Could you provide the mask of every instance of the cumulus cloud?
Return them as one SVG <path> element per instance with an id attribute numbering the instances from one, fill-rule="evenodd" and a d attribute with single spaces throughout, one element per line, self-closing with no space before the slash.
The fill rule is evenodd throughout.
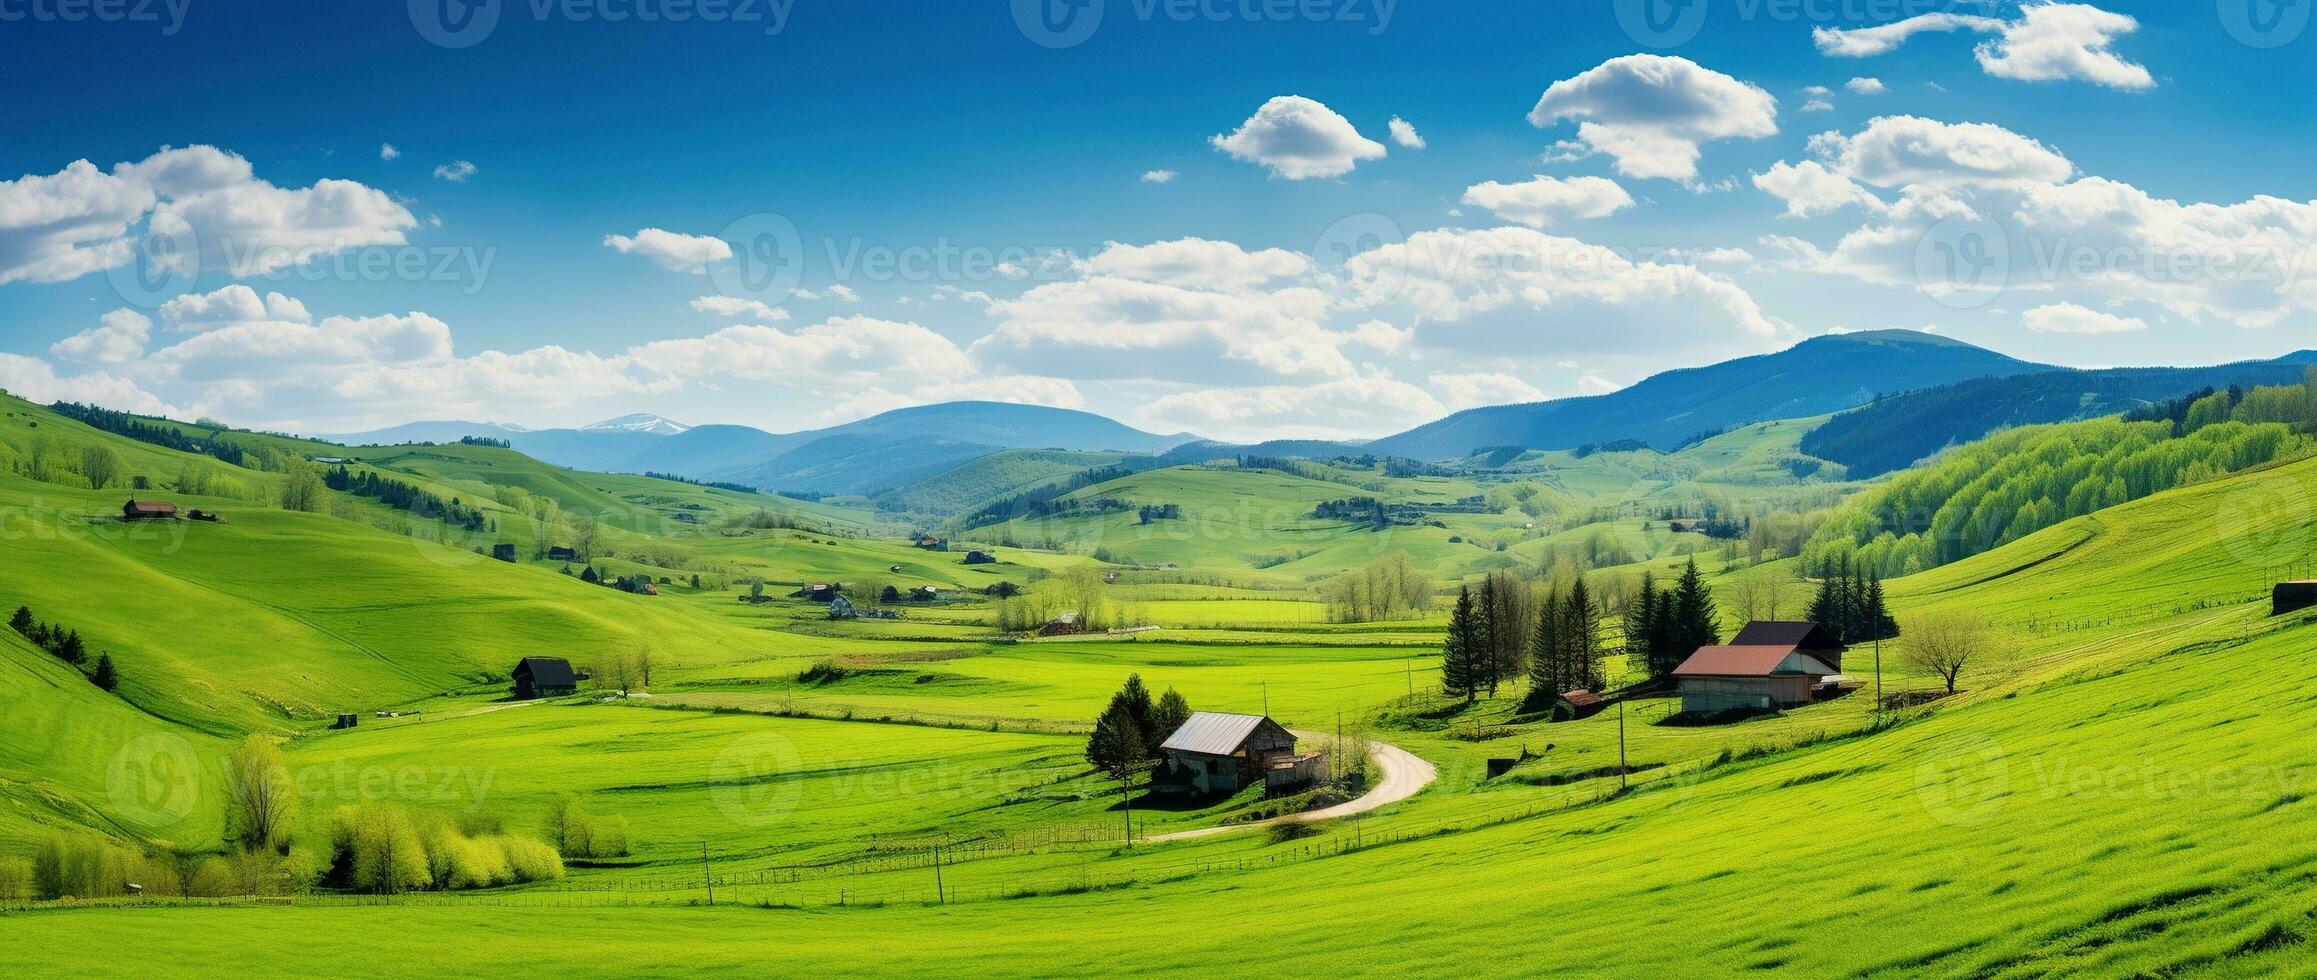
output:
<path id="1" fill-rule="evenodd" d="M 1202 389 L 1178 392 L 1154 399 L 1138 411 L 1138 422 L 1159 429 L 1193 430 L 1212 438 L 1251 441 L 1286 438 L 1335 439 L 1364 437 L 1441 417 L 1447 411 L 1438 399 L 1420 387 L 1377 372 L 1308 385 Z"/>
<path id="2" fill-rule="evenodd" d="M 119 364 L 135 360 L 142 355 L 150 336 L 152 321 L 140 313 L 125 308 L 115 310 L 100 317 L 100 325 L 58 342 L 51 347 L 50 352 L 61 359 L 94 364 Z"/>
<path id="3" fill-rule="evenodd" d="M 1140 179 L 1143 183 L 1164 184 L 1172 181 L 1179 175 L 1176 171 L 1165 169 L 1155 169 L 1144 172 Z"/>
<path id="4" fill-rule="evenodd" d="M 404 231 L 417 225 L 410 213 L 382 192 L 351 181 L 326 179 L 304 189 L 282 188 L 255 178 L 248 160 L 208 145 L 164 149 L 140 161 L 116 164 L 107 172 L 82 159 L 51 175 L 29 175 L 0 183 L 0 282 L 60 282 L 129 264 L 143 235 L 159 232 L 185 248 L 179 251 L 155 250 L 155 260 L 171 270 L 226 269 L 237 277 L 268 273 L 320 256 L 367 246 L 404 244 Z"/>
<path id="5" fill-rule="evenodd" d="M 1520 358 L 1562 357 L 1593 352 L 1635 353 L 1677 346 L 1693 351 L 1760 353 L 1793 333 L 1790 327 L 1765 315 L 1747 292 L 1730 281 L 1686 265 L 1632 261 L 1611 249 L 1518 226 L 1479 230 L 1434 229 L 1351 257 L 1343 268 L 1353 301 L 1368 308 L 1403 308 L 1416 317 L 1415 334 L 1424 347 Z"/>
<path id="6" fill-rule="evenodd" d="M 1339 352 L 1343 337 L 1322 327 L 1331 298 L 1310 286 L 1290 286 L 1272 292 L 1200 290 L 1177 284 L 1095 275 L 1083 279 L 1039 285 L 1016 299 L 996 304 L 1001 322 L 991 334 L 973 343 L 971 353 L 993 373 L 1019 373 L 1077 378 L 1166 380 L 1223 384 L 1259 383 L 1285 377 L 1324 378 L 1351 375 L 1353 365 Z"/>
<path id="7" fill-rule="evenodd" d="M 1413 342 L 1413 331 L 1401 328 L 1382 320 L 1367 320 L 1355 326 L 1348 336 L 1351 342 L 1384 354 L 1397 354 L 1409 349 Z"/>
<path id="8" fill-rule="evenodd" d="M 1424 149 L 1427 145 L 1414 126 L 1399 116 L 1393 116 L 1388 123 L 1388 130 L 1390 137 L 1395 144 L 1410 149 Z"/>
<path id="9" fill-rule="evenodd" d="M 1578 122 L 1578 140 L 1589 149 L 1613 157 L 1620 173 L 1635 178 L 1695 179 L 1701 143 L 1722 139 L 1767 137 L 1776 133 L 1776 99 L 1762 89 L 1679 57 L 1638 54 L 1615 58 L 1574 77 L 1555 82 L 1543 94 L 1527 118 L 1540 129 L 1568 119 Z"/>
<path id="10" fill-rule="evenodd" d="M 99 405 L 113 409 L 152 415 L 179 415 L 177 409 L 130 381 L 105 372 L 95 372 L 71 376 L 59 375 L 51 364 L 39 358 L 0 353 L 0 389 L 36 403 L 72 401 Z"/>
<path id="11" fill-rule="evenodd" d="M 1870 77 L 1853 77 L 1845 83 L 1846 89 L 1855 94 L 1868 95 L 1877 95 L 1886 92 L 1887 88 L 1883 82 L 1876 78 Z"/>
<path id="12" fill-rule="evenodd" d="M 1858 29 L 1816 28 L 1812 35 L 1821 53 L 1833 57 L 1868 57 L 1889 53 L 1917 34 L 1963 31 L 1992 36 L 1974 47 L 1976 61 L 1990 76 L 2025 81 L 2080 80 L 2123 90 L 2146 90 L 2155 84 L 2148 69 L 2111 51 L 2113 41 L 2138 29 L 2137 19 L 2084 4 L 2043 2 L 2024 5 L 2017 20 L 1941 12 L 1926 14 L 1879 26 Z"/>
<path id="13" fill-rule="evenodd" d="M 719 295 L 699 297 L 691 301 L 690 306 L 695 311 L 726 317 L 743 317 L 766 322 L 777 322 L 789 320 L 791 315 L 785 308 L 772 307 L 760 301 Z"/>
<path id="14" fill-rule="evenodd" d="M 380 146 L 379 155 L 381 160 L 390 161 L 397 159 L 402 155 L 400 150 L 390 143 L 382 143 Z"/>
<path id="15" fill-rule="evenodd" d="M 1187 238 L 1138 246 L 1111 242 L 1085 262 L 1085 270 L 1091 274 L 1200 289 L 1247 290 L 1275 280 L 1303 276 L 1312 270 L 1311 260 L 1298 253 L 1272 248 L 1251 253 L 1233 242 L 1194 238 Z"/>
<path id="16" fill-rule="evenodd" d="M 1427 380 L 1439 392 L 1443 404 L 1451 412 L 1480 406 L 1536 402 L 1544 399 L 1544 393 L 1519 378 L 1506 373 L 1433 373 Z"/>
<path id="17" fill-rule="evenodd" d="M 1908 117 L 1886 117 L 1855 136 L 1814 139 L 1831 172 L 1899 192 L 1897 200 L 1829 247 L 1784 236 L 1765 236 L 1762 244 L 1783 256 L 1784 267 L 1837 274 L 1939 296 L 1972 296 L 1982 302 L 2000 292 L 2061 293 L 2045 306 L 2066 300 L 2149 302 L 2189 320 L 2215 318 L 2253 328 L 2273 325 L 2297 313 L 2317 311 L 2317 286 L 2302 277 L 2302 256 L 2317 254 L 2317 203 L 2262 196 L 2232 204 L 2168 201 L 2115 179 L 2080 175 L 2060 153 L 1998 126 L 1942 124 Z M 1949 275 L 1939 257 L 1968 243 L 1979 261 L 1964 279 Z M 2089 322 L 2062 309 L 2041 315 L 2046 326 Z"/>
<path id="18" fill-rule="evenodd" d="M 1830 111 L 1835 107 L 1831 100 L 1832 90 L 1824 86 L 1807 86 L 1801 91 L 1806 100 L 1799 110 L 1803 112 L 1819 112 Z"/>
<path id="19" fill-rule="evenodd" d="M 1490 181 L 1468 187 L 1462 198 L 1462 203 L 1486 208 L 1501 218 L 1539 229 L 1562 220 L 1601 218 L 1633 205 L 1633 199 L 1614 180 L 1598 177 L 1557 178 L 1539 175 L 1528 181 L 1511 185 Z"/>
<path id="20" fill-rule="evenodd" d="M 477 171 L 477 167 L 469 161 L 459 160 L 434 167 L 433 176 L 449 182 L 462 183 L 472 177 Z"/>
<path id="21" fill-rule="evenodd" d="M 2022 315 L 2022 323 L 2028 330 L 2044 333 L 2091 335 L 2135 332 L 2147 330 L 2147 323 L 2139 318 L 2124 317 L 2097 311 L 2073 303 L 2063 302 L 2032 308 Z"/>
<path id="22" fill-rule="evenodd" d="M 718 237 L 676 233 L 657 228 L 643 228 L 631 236 L 615 234 L 604 236 L 603 244 L 625 254 L 635 254 L 647 257 L 663 268 L 672 271 L 705 274 L 713 264 L 731 259 L 733 255 L 730 245 Z"/>
<path id="23" fill-rule="evenodd" d="M 1806 217 L 1855 205 L 1872 210 L 1881 210 L 1883 202 L 1844 174 L 1835 172 L 1818 161 L 1806 160 L 1796 165 L 1780 161 L 1764 172 L 1752 176 L 1754 187 L 1786 201 L 1786 217 Z"/>
<path id="24" fill-rule="evenodd" d="M 1296 179 L 1336 177 L 1349 172 L 1360 162 L 1385 157 L 1386 147 L 1361 135 L 1346 118 L 1319 102 L 1299 96 L 1291 95 L 1271 98 L 1234 132 L 1209 138 L 1211 144 L 1234 158 L 1267 166 L 1275 177 Z"/>
<path id="25" fill-rule="evenodd" d="M 272 320 L 303 323 L 311 319 L 302 302 L 278 292 L 269 292 L 262 297 L 248 285 L 233 284 L 205 294 L 183 294 L 162 304 L 158 311 L 163 323 L 173 331 L 193 331 L 217 324 L 239 321 Z"/>

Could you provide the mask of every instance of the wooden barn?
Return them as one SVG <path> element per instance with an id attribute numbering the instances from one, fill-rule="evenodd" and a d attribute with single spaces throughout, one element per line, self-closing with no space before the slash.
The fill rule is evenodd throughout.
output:
<path id="1" fill-rule="evenodd" d="M 1258 781 L 1269 783 L 1275 767 L 1286 766 L 1291 779 L 1299 772 L 1307 772 L 1311 763 L 1295 754 L 1296 736 L 1266 716 L 1212 712 L 1195 712 L 1161 746 L 1165 761 L 1153 776 L 1154 788 L 1202 795 L 1227 794 Z"/>
<path id="2" fill-rule="evenodd" d="M 1760 621 L 1748 624 L 1728 645 L 1702 647 L 1674 671 L 1686 713 L 1710 714 L 1738 710 L 1765 710 L 1811 703 L 1815 689 L 1825 678 L 1840 674 L 1842 645 L 1831 632 L 1813 623 Z"/>
<path id="3" fill-rule="evenodd" d="M 1566 692 L 1556 700 L 1551 713 L 1551 719 L 1556 722 L 1579 720 L 1600 713 L 1608 704 L 1601 696 L 1589 690 L 1580 689 Z"/>
<path id="4" fill-rule="evenodd" d="M 2303 580 L 2280 583 L 2274 587 L 2272 601 L 2272 616 L 2284 615 L 2317 605 L 2317 580 Z"/>
<path id="5" fill-rule="evenodd" d="M 129 521 L 175 519 L 178 515 L 178 508 L 174 503 L 162 501 L 142 501 L 133 499 L 125 503 L 123 509 L 123 519 Z"/>
<path id="6" fill-rule="evenodd" d="M 578 680 L 570 662 L 561 658 L 530 657 L 520 660 L 512 672 L 513 685 L 512 692 L 515 699 L 522 700 L 569 695 L 577 692 Z"/>

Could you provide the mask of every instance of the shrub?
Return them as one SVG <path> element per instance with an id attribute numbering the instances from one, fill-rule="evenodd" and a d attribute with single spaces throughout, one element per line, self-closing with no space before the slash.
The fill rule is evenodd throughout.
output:
<path id="1" fill-rule="evenodd" d="M 1322 831 L 1314 823 L 1301 819 L 1282 819 L 1267 826 L 1266 833 L 1271 843 L 1286 843 L 1319 835 Z"/>

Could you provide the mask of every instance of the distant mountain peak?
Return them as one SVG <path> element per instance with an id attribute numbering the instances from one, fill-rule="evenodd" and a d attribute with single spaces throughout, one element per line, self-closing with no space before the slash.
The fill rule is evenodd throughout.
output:
<path id="1" fill-rule="evenodd" d="M 581 431 L 598 432 L 629 432 L 659 435 L 676 435 L 691 430 L 691 426 L 655 414 L 636 413 L 584 426 Z"/>

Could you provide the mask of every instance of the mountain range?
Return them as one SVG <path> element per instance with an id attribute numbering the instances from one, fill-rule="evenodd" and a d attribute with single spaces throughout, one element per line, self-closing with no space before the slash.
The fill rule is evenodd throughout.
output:
<path id="1" fill-rule="evenodd" d="M 1084 411 L 995 402 L 957 402 L 906 408 L 827 428 L 780 434 L 740 425 L 689 426 L 657 415 L 629 415 L 577 429 L 531 429 L 495 423 L 422 422 L 329 438 L 351 444 L 454 441 L 467 435 L 505 439 L 522 452 L 559 465 L 593 471 L 669 474 L 793 493 L 841 495 L 889 492 L 1007 449 L 1151 455 L 1156 466 L 1248 455 L 1319 457 L 1355 452 L 1437 462 L 1508 447 L 1555 450 L 1637 441 L 1665 452 L 1732 427 L 1771 420 L 1839 414 L 1802 446 L 1806 452 L 1849 465 L 1858 477 L 1887 471 L 2002 427 L 2119 412 L 2209 386 L 2274 383 L 2295 379 L 2317 356 L 2306 352 L 2273 360 L 2204 368 L 2150 368 L 2083 371 L 2024 361 L 1956 340 L 1916 331 L 1887 330 L 1816 337 L 1779 352 L 1666 371 L 1611 394 L 1470 409 L 1372 442 L 1281 441 L 1251 444 L 1212 442 L 1187 433 L 1157 435 Z"/>

